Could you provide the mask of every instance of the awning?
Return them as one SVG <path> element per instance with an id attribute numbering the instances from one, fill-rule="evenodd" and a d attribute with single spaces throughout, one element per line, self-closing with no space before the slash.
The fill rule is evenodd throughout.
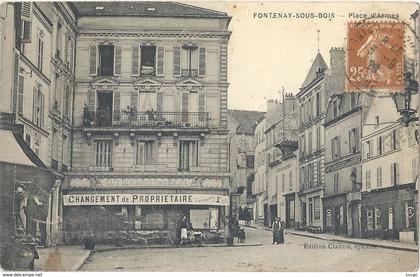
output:
<path id="1" fill-rule="evenodd" d="M 4 162 L 12 164 L 16 164 L 37 167 L 25 153 L 21 147 L 16 139 L 14 134 L 10 131 L 6 130 L 0 130 L 0 162 Z"/>

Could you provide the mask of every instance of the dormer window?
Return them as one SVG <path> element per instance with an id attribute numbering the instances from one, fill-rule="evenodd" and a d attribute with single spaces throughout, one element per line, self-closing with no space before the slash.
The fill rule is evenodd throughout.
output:
<path id="1" fill-rule="evenodd" d="M 337 99 L 334 99 L 332 103 L 333 107 L 333 116 L 335 119 L 338 115 L 339 110 L 338 107 L 338 103 Z"/>

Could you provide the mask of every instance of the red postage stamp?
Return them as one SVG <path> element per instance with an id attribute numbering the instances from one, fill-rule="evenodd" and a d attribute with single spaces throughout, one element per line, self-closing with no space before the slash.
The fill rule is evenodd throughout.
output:
<path id="1" fill-rule="evenodd" d="M 346 75 L 347 73 L 346 88 L 347 91 L 380 90 L 387 90 L 391 92 L 403 89 L 404 81 L 404 31 L 405 25 L 400 22 L 352 22 L 347 24 L 347 56 Z"/>

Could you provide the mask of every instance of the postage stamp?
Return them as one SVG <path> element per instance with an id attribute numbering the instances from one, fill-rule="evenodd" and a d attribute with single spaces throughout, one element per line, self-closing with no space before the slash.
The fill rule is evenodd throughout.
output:
<path id="1" fill-rule="evenodd" d="M 404 84 L 404 33 L 405 25 L 401 22 L 349 22 L 347 25 L 347 41 L 348 43 L 346 72 L 348 77 L 346 83 L 347 91 L 356 91 L 376 89 L 384 89 L 390 92 L 402 89 Z"/>

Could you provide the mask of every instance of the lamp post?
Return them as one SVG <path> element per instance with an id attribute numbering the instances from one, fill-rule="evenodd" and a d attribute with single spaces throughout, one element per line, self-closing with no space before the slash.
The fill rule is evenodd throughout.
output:
<path id="1" fill-rule="evenodd" d="M 227 245 L 233 245 L 233 227 L 232 223 L 233 219 L 232 204 L 234 196 L 236 199 L 236 193 L 234 193 L 230 186 L 229 199 L 229 232 L 227 240 Z M 231 142 L 232 138 L 236 135 L 239 130 L 241 126 L 240 123 L 233 134 L 229 136 L 228 141 L 228 164 L 229 174 L 230 176 L 231 168 Z M 232 180 L 233 179 L 229 178 L 229 184 L 231 187 Z"/>
<path id="2" fill-rule="evenodd" d="M 393 94 L 394 101 L 396 105 L 397 110 L 401 116 L 400 120 L 402 124 L 407 128 L 411 122 L 418 121 L 419 119 L 417 115 L 417 111 L 411 107 L 411 97 L 414 93 L 415 96 L 418 93 L 419 85 L 417 81 L 412 79 L 412 73 L 406 73 L 405 80 L 405 88 L 404 92 L 397 92 Z M 418 130 L 415 131 L 415 137 L 418 144 Z"/>

